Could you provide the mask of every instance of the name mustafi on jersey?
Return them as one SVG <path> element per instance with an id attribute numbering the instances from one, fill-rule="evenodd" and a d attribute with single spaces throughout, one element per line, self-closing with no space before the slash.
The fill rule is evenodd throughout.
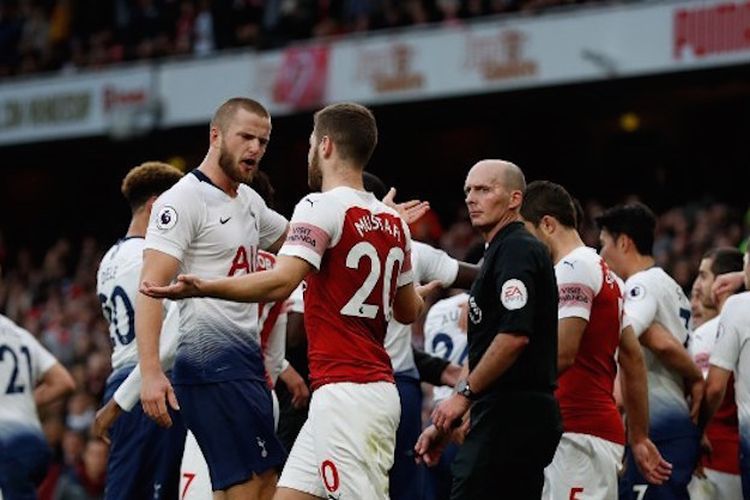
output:
<path id="1" fill-rule="evenodd" d="M 362 216 L 359 220 L 355 221 L 354 225 L 360 236 L 363 236 L 365 232 L 376 231 L 382 231 L 386 232 L 400 241 L 402 237 L 400 228 L 396 225 L 392 224 L 388 219 L 381 218 L 374 214 L 368 214 Z"/>

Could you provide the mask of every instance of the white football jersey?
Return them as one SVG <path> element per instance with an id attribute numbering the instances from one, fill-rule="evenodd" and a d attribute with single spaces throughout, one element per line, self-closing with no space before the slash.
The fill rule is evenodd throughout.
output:
<path id="1" fill-rule="evenodd" d="M 689 328 L 691 312 L 689 301 L 680 286 L 668 274 L 658 267 L 652 267 L 634 274 L 628 278 L 625 285 L 625 311 L 636 335 L 640 337 L 653 323 L 658 323 L 671 333 L 683 346 L 687 346 L 690 333 Z M 652 438 L 668 438 L 693 434 L 694 430 L 689 418 L 689 411 L 685 397 L 682 376 L 666 368 L 649 349 L 644 348 L 644 354 L 647 370 L 649 394 L 649 403 Z"/>
<path id="2" fill-rule="evenodd" d="M 456 279 L 458 271 L 458 261 L 443 251 L 417 241 L 412 241 L 412 267 L 414 275 L 415 285 L 425 284 L 435 280 L 441 281 L 443 287 L 450 287 Z M 391 318 L 389 322 L 385 342 L 385 346 L 393 365 L 394 373 L 416 372 L 416 368 L 413 355 L 411 340 L 411 326 L 402 324 Z"/>
<path id="3" fill-rule="evenodd" d="M 728 298 L 720 314 L 717 332 L 717 340 L 710 358 L 710 364 L 734 372 L 736 403 L 738 407 L 738 415 L 740 430 L 741 447 L 745 449 L 750 445 L 750 304 L 750 292 L 744 292 Z"/>
<path id="4" fill-rule="evenodd" d="M 430 354 L 444 359 L 462 366 L 468 355 L 467 332 L 458 327 L 462 304 L 467 304 L 469 295 L 466 293 L 462 293 L 436 302 L 429 310 L 424 324 L 425 346 L 425 351 Z M 434 394 L 434 399 L 436 403 L 452 395 L 452 389 L 448 386 L 435 387 Z"/>
<path id="5" fill-rule="evenodd" d="M 157 250 L 180 260 L 179 272 L 194 274 L 207 279 L 248 274 L 255 270 L 257 250 L 268 248 L 283 235 L 287 227 L 286 219 L 266 206 L 261 197 L 248 186 L 241 184 L 235 197 L 231 197 L 215 185 L 200 170 L 194 170 L 159 197 L 154 205 L 146 237 L 145 248 Z M 173 375 L 175 383 L 199 383 L 248 378 L 264 381 L 264 375 L 258 326 L 258 305 L 210 298 L 194 298 L 180 301 L 180 336 Z"/>
<path id="6" fill-rule="evenodd" d="M 29 332 L 18 326 L 5 316 L 0 315 L 0 437 L 6 437 L 25 430 L 41 432 L 41 428 L 34 399 L 34 389 L 44 375 L 57 361 Z"/>
<path id="7" fill-rule="evenodd" d="M 688 349 L 692 358 L 695 363 L 702 371 L 704 378 L 707 377 L 710 363 L 709 362 L 716 341 L 719 322 L 718 316 L 706 322 L 692 332 Z"/>

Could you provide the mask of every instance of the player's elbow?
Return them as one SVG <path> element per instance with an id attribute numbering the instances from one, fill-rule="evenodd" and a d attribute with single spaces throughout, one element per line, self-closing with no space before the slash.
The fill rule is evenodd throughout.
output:
<path id="1" fill-rule="evenodd" d="M 416 307 L 401 307 L 394 305 L 393 315 L 394 319 L 400 323 L 405 324 L 410 324 L 414 322 L 418 319 L 419 315 L 419 309 Z"/>
<path id="2" fill-rule="evenodd" d="M 75 390 L 76 386 L 75 381 L 70 372 L 59 363 L 58 363 L 48 370 L 44 376 L 43 383 L 49 388 L 50 400 L 55 400 L 67 396 Z"/>

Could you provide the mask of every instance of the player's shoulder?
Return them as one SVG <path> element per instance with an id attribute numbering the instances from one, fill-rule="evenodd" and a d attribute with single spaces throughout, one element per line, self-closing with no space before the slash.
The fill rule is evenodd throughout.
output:
<path id="1" fill-rule="evenodd" d="M 725 303 L 720 314 L 722 318 L 733 318 L 750 319 L 750 291 L 748 292 L 744 292 L 730 296 Z"/>
<path id="2" fill-rule="evenodd" d="M 441 315 L 453 310 L 468 300 L 469 296 L 467 293 L 460 293 L 455 295 L 436 301 L 428 311 L 428 315 Z"/>
<path id="3" fill-rule="evenodd" d="M 7 338 L 14 338 L 19 340 L 24 343 L 28 343 L 31 340 L 35 340 L 32 334 L 14 322 L 9 318 L 0 314 L 0 336 L 3 336 Z"/>
<path id="4" fill-rule="evenodd" d="M 716 316 L 694 329 L 692 333 L 695 339 L 706 339 L 710 338 L 715 337 L 720 318 Z"/>
<path id="5" fill-rule="evenodd" d="M 661 288 L 661 282 L 664 276 L 668 276 L 664 271 L 656 267 L 653 267 L 637 272 L 627 278 L 625 282 L 626 298 L 630 300 L 641 300 L 651 295 L 658 295 Z"/>
<path id="6" fill-rule="evenodd" d="M 584 246 L 575 249 L 559 260 L 555 266 L 557 272 L 567 275 L 582 276 L 589 277 L 593 275 L 601 274 L 601 259 L 593 249 Z"/>

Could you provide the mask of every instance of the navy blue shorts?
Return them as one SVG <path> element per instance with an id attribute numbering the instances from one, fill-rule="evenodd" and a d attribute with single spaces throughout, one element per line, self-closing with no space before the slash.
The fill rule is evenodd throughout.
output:
<path id="1" fill-rule="evenodd" d="M 743 495 L 743 500 L 750 500 L 750 440 L 745 437 L 747 433 L 742 433 L 740 439 L 740 470 Z"/>
<path id="2" fill-rule="evenodd" d="M 274 431 L 273 410 L 270 392 L 264 382 L 249 380 L 235 380 L 204 384 L 174 386 L 187 428 L 193 432 L 207 462 L 213 490 L 224 490 L 234 485 L 246 482 L 255 474 L 260 474 L 271 469 L 278 469 L 284 461 L 286 454 Z"/>
<path id="3" fill-rule="evenodd" d="M 43 480 L 52 454 L 41 430 L 21 427 L 17 429 L 4 427 L 0 432 L 0 490 L 6 500 L 36 500 L 36 486 Z"/>
<path id="4" fill-rule="evenodd" d="M 396 374 L 395 379 L 401 406 L 401 415 L 397 432 L 393 466 L 389 473 L 389 485 L 391 500 L 408 500 L 421 498 L 424 487 L 424 473 L 421 467 L 417 466 L 414 453 L 414 447 L 421 432 L 421 420 L 422 394 L 419 380 L 409 376 L 403 376 Z"/>
<path id="5" fill-rule="evenodd" d="M 169 500 L 179 498 L 180 467 L 185 442 L 186 430 L 180 413 L 169 409 L 173 424 L 168 430 L 160 427 L 144 413 L 139 402 L 130 412 L 122 412 L 110 430 L 111 444 L 107 472 L 107 484 L 105 494 L 106 500 L 128 500 L 138 498 L 161 500 Z M 131 371 L 131 367 L 116 372 L 108 379 L 104 397 L 105 402 L 109 401 L 115 391 Z"/>
<path id="6" fill-rule="evenodd" d="M 641 474 L 634 460 L 629 448 L 626 448 L 625 457 L 625 470 L 619 484 L 619 500 L 637 499 L 650 500 L 685 500 L 689 499 L 687 487 L 699 458 L 699 440 L 697 436 L 689 436 L 654 442 L 664 459 L 674 466 L 669 480 L 664 484 L 657 486 L 649 484 Z"/>

